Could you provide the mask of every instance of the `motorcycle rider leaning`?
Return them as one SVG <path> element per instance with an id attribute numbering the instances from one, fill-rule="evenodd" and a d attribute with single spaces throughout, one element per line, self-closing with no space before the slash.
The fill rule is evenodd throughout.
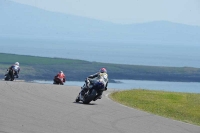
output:
<path id="1" fill-rule="evenodd" d="M 105 91 L 107 90 L 108 82 L 108 77 L 107 70 L 104 68 L 102 68 L 99 70 L 100 71 L 96 73 L 87 77 L 85 81 L 85 85 L 82 87 L 80 88 L 82 89 L 80 93 L 82 98 L 83 98 L 84 95 L 88 90 L 91 82 L 97 81 L 101 79 L 104 79 L 102 80 L 104 85 L 104 89 Z M 100 91 L 96 97 L 95 96 L 94 101 L 98 99 L 101 99 L 103 91 Z"/>
<path id="2" fill-rule="evenodd" d="M 14 74 L 16 77 L 16 78 L 20 77 L 18 75 L 20 71 L 19 62 L 15 62 L 11 67 L 8 68 L 14 70 Z"/>
<path id="3" fill-rule="evenodd" d="M 64 71 L 59 71 L 59 73 L 55 76 L 54 77 L 54 82 L 57 82 L 62 84 L 63 85 L 66 80 L 65 75 L 63 72 Z"/>

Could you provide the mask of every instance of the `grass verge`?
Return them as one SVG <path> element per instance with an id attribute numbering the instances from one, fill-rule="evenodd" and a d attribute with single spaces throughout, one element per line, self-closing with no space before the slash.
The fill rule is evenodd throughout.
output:
<path id="1" fill-rule="evenodd" d="M 110 98 L 118 102 L 127 106 L 139 109 L 158 115 L 185 122 L 193 124 L 198 125 L 200 126 L 200 95 L 198 92 L 197 94 L 193 93 L 182 93 L 174 92 L 156 91 L 140 89 L 131 89 L 133 90 L 120 91 L 110 94 Z"/>

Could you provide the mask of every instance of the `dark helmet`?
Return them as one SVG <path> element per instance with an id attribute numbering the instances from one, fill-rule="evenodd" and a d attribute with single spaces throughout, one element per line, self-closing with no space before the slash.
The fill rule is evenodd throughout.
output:
<path id="1" fill-rule="evenodd" d="M 101 73 L 107 73 L 107 72 L 106 68 L 102 68 L 98 71 Z"/>

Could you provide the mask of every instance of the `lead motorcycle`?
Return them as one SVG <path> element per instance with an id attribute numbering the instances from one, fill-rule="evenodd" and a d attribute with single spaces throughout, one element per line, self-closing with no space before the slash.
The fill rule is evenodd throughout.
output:
<path id="1" fill-rule="evenodd" d="M 85 93 L 83 97 L 81 96 L 81 92 L 79 93 L 75 100 L 75 102 L 83 101 L 81 102 L 84 104 L 88 104 L 92 101 L 94 101 L 98 99 L 98 93 L 99 93 L 105 90 L 104 85 L 100 80 L 96 81 L 90 81 L 90 83 L 88 91 L 86 92 Z M 84 87 L 87 85 L 85 84 L 82 86 Z"/>
<path id="2" fill-rule="evenodd" d="M 9 81 L 13 81 L 15 78 L 15 74 L 13 73 L 15 73 L 13 69 L 7 69 L 7 74 L 6 72 L 4 80 Z"/>

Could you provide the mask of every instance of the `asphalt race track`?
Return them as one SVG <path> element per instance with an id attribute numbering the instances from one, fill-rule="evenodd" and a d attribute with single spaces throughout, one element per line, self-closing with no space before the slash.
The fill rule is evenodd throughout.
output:
<path id="1" fill-rule="evenodd" d="M 30 83 L 15 81 L 0 81 L 0 133 L 200 133 L 200 126 L 197 126 L 173 120 L 151 114 L 124 106 L 110 100 L 107 96 L 109 93 L 109 91 L 104 92 L 103 98 L 95 102 L 91 102 L 91 104 L 87 105 L 80 103 L 76 103 L 74 102 L 77 95 L 80 90 L 80 87 L 72 86 L 60 86 L 58 85 Z"/>

